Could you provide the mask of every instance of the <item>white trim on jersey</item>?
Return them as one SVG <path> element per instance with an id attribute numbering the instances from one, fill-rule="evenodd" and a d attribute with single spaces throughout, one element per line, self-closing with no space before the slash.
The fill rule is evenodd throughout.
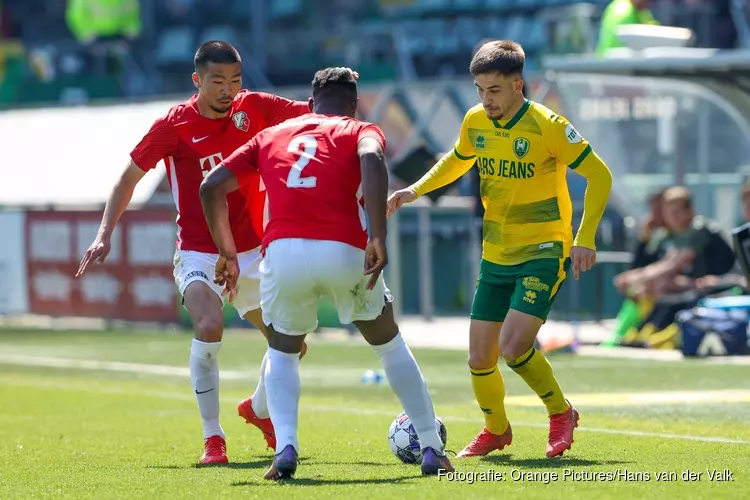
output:
<path id="1" fill-rule="evenodd" d="M 263 194 L 265 199 L 264 203 L 262 227 L 264 231 L 270 219 L 270 214 L 269 201 L 267 193 Z M 264 183 L 262 178 L 260 178 L 259 185 L 259 192 L 263 193 L 266 191 Z"/>
<path id="2" fill-rule="evenodd" d="M 179 195 L 179 189 L 174 158 L 170 155 L 165 163 L 165 165 L 168 171 L 170 180 L 170 186 L 174 202 L 177 212 L 177 218 L 179 219 L 180 214 Z M 179 223 L 177 226 L 177 248 L 182 249 L 181 229 Z"/>

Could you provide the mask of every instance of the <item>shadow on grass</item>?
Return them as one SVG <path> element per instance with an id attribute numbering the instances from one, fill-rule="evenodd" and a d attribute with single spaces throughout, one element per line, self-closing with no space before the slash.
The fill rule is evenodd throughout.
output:
<path id="1" fill-rule="evenodd" d="M 382 462 L 360 461 L 315 461 L 314 464 L 317 465 L 332 465 L 336 466 L 345 465 L 355 465 L 371 467 L 400 467 L 405 465 L 400 462 L 395 461 L 393 462 Z"/>
<path id="2" fill-rule="evenodd" d="M 579 467 L 603 465 L 620 465 L 633 463 L 614 460 L 590 460 L 571 457 L 545 458 L 513 459 L 511 455 L 494 455 L 482 457 L 481 462 L 507 466 L 514 466 L 519 468 L 540 469 L 555 469 L 571 467 Z"/>
<path id="3" fill-rule="evenodd" d="M 272 456 L 260 458 L 256 460 L 231 462 L 223 464 L 205 464 L 165 465 L 154 465 L 146 466 L 147 469 L 176 470 L 212 468 L 242 469 L 247 470 L 269 468 L 272 462 Z M 316 465 L 354 465 L 372 467 L 386 467 L 401 466 L 401 462 L 395 462 L 351 461 L 318 461 L 311 458 L 313 457 L 300 457 L 298 462 L 303 463 L 311 461 Z"/>
<path id="4" fill-rule="evenodd" d="M 380 484 L 390 484 L 422 478 L 421 474 L 420 475 L 406 476 L 383 478 L 340 479 L 304 478 L 297 478 L 279 481 L 278 484 L 302 486 L 346 485 L 365 484 L 371 485 Z M 244 481 L 240 482 L 234 482 L 230 484 L 233 486 L 257 486 L 257 482 Z M 274 484 L 270 481 L 266 481 L 270 484 Z"/>
<path id="5" fill-rule="evenodd" d="M 154 465 L 146 466 L 147 469 L 176 470 L 201 469 L 215 468 L 234 469 L 260 469 L 269 467 L 271 463 L 271 458 L 262 460 L 243 462 L 234 462 L 219 464 L 199 464 L 169 465 Z"/>

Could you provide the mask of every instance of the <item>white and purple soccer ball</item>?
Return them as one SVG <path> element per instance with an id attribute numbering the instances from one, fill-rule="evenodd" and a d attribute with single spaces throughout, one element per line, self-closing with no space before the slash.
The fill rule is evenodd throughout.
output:
<path id="1" fill-rule="evenodd" d="M 390 426 L 388 433 L 388 439 L 391 450 L 396 457 L 402 462 L 406 464 L 412 464 L 421 463 L 422 457 L 421 447 L 418 436 L 413 426 L 405 412 L 403 412 L 396 417 Z M 445 447 L 447 440 L 447 431 L 445 426 L 440 418 L 436 416 L 436 427 L 438 430 L 439 436 Z"/>

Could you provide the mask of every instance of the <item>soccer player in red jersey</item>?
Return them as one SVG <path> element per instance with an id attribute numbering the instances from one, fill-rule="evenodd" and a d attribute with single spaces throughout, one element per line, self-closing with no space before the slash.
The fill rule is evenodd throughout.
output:
<path id="1" fill-rule="evenodd" d="M 81 261 L 77 276 L 83 275 L 92 263 L 104 261 L 110 250 L 110 240 L 113 230 L 130 201 L 135 187 L 144 175 L 163 159 L 177 211 L 177 236 L 174 269 L 175 281 L 194 326 L 195 334 L 190 353 L 190 375 L 202 419 L 205 451 L 199 462 L 205 464 L 227 462 L 225 435 L 219 421 L 219 374 L 217 361 L 223 334 L 222 287 L 212 281 L 218 255 L 204 216 L 199 197 L 200 184 L 209 172 L 260 131 L 285 120 L 309 112 L 308 103 L 288 100 L 271 94 L 242 90 L 242 68 L 240 55 L 234 47 L 225 42 L 211 41 L 202 45 L 195 54 L 193 82 L 198 92 L 186 102 L 175 106 L 155 121 L 149 131 L 131 153 L 131 159 L 109 197 L 98 234 Z M 265 197 L 257 174 L 243 189 L 227 197 L 231 229 L 236 242 L 237 257 L 241 270 L 234 304 L 239 314 L 266 334 L 260 312 L 259 277 L 260 249 Z M 241 416 L 261 429 L 269 447 L 275 448 L 275 437 L 267 409 L 262 364 L 260 381 L 253 397 L 242 402 L 238 408 Z"/>
<path id="2" fill-rule="evenodd" d="M 378 126 L 354 119 L 358 101 L 356 80 L 345 68 L 329 68 L 315 73 L 310 108 L 314 113 L 286 121 L 261 133 L 230 156 L 202 182 L 201 196 L 207 221 L 222 258 L 216 270 L 216 282 L 224 284 L 233 298 L 241 268 L 225 198 L 252 181 L 259 171 L 267 190 L 270 218 L 263 237 L 264 257 L 260 267 L 262 317 L 267 329 L 269 345 L 265 375 L 268 388 L 268 408 L 277 433 L 276 455 L 265 479 L 277 480 L 295 475 L 299 448 L 297 432 L 300 385 L 298 363 L 305 335 L 317 329 L 317 303 L 322 294 L 332 299 L 342 323 L 354 323 L 381 359 L 389 382 L 417 431 L 424 455 L 421 468 L 424 475 L 437 474 L 439 469 L 453 471 L 438 433 L 432 401 L 422 374 L 393 317 L 390 294 L 380 273 L 386 264 L 386 206 L 388 175 L 384 159 L 385 138 Z M 368 241 L 367 219 L 371 234 Z"/>

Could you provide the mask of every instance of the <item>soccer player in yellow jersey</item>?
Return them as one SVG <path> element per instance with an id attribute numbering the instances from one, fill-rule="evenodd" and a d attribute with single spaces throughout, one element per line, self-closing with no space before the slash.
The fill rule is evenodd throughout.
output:
<path id="1" fill-rule="evenodd" d="M 575 280 L 596 263 L 595 233 L 606 206 L 612 183 L 610 171 L 588 143 L 567 120 L 539 104 L 525 99 L 522 92 L 525 55 L 521 46 L 511 41 L 493 41 L 482 45 L 469 65 L 482 103 L 466 112 L 455 147 L 415 184 L 392 194 L 389 200 L 389 213 L 427 193 L 455 181 L 476 164 L 480 174 L 481 197 L 485 210 L 483 226 L 483 255 L 471 312 L 469 362 L 473 391 L 485 418 L 485 428 L 457 457 L 484 456 L 511 444 L 512 432 L 504 406 L 504 383 L 497 364 L 500 356 L 535 391 L 547 408 L 550 424 L 546 456 L 560 456 L 573 444 L 573 432 L 578 423 L 579 413 L 565 398 L 547 359 L 533 348 L 535 339 L 551 308 L 554 299 L 571 266 Z M 571 220 L 572 206 L 566 180 L 568 167 L 587 178 L 582 222 L 574 240 Z"/>

